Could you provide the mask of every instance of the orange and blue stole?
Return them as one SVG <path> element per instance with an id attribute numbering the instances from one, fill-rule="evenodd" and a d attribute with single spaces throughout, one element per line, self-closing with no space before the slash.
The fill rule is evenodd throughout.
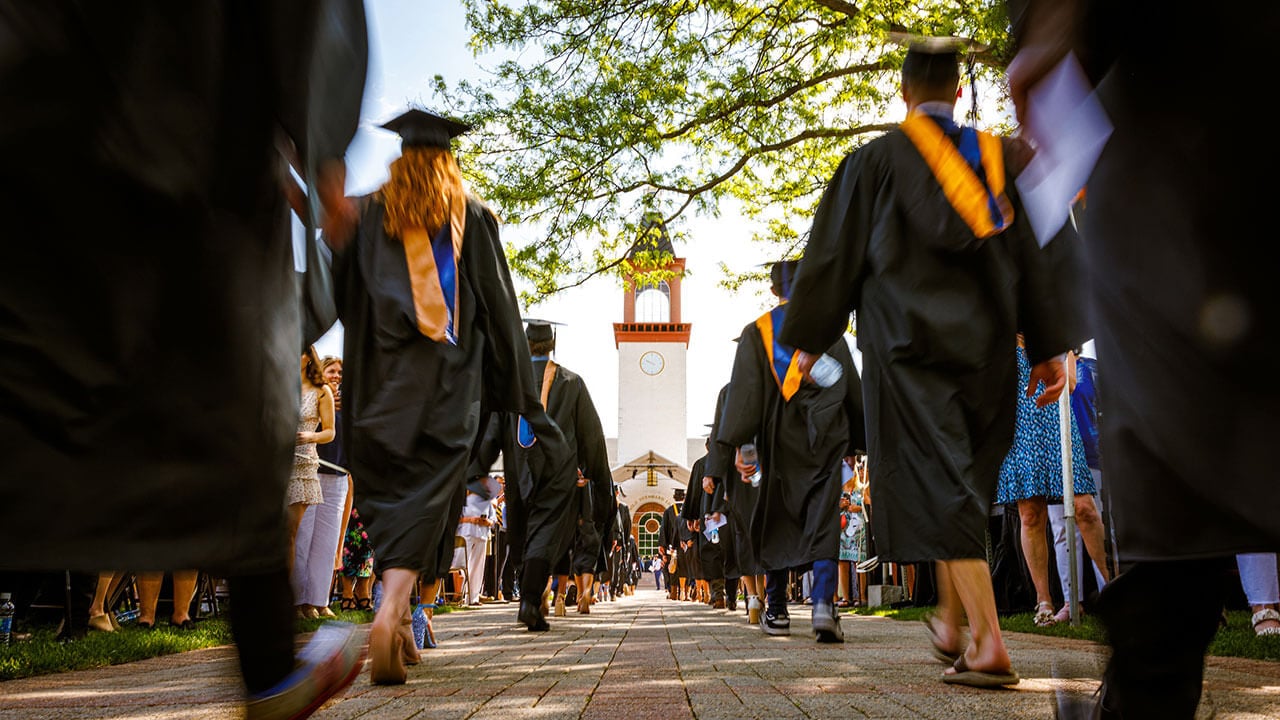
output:
<path id="1" fill-rule="evenodd" d="M 757 318 L 755 324 L 761 334 L 764 348 L 770 359 L 769 367 L 785 401 L 789 401 L 800 388 L 802 376 L 798 366 L 798 354 L 796 350 L 779 342 L 776 337 L 781 331 L 785 320 L 786 306 L 785 302 Z"/>
<path id="2" fill-rule="evenodd" d="M 1007 229 L 1014 219 L 1013 207 L 1005 193 L 1005 179 L 1002 144 L 998 137 L 967 127 L 957 127 L 947 118 L 934 117 L 922 112 L 914 112 L 901 124 L 901 128 L 919 152 L 939 183 L 947 200 L 978 238 L 990 237 Z M 953 143 L 944 130 L 958 131 L 959 141 Z"/>

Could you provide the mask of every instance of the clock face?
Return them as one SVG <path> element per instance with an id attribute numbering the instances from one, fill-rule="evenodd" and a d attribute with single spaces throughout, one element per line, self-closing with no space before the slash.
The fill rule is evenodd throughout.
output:
<path id="1" fill-rule="evenodd" d="M 643 372 L 649 375 L 656 375 L 662 371 L 665 365 L 665 361 L 662 355 L 654 351 L 647 351 L 640 358 L 640 366 Z"/>

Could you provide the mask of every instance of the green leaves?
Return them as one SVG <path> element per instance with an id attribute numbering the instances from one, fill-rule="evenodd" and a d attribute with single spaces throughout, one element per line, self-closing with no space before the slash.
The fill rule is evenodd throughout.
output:
<path id="1" fill-rule="evenodd" d="M 531 283 L 530 301 L 601 272 L 624 272 L 623 257 L 635 241 L 644 213 L 656 210 L 669 225 L 693 213 L 715 214 L 725 198 L 736 198 L 749 216 L 762 218 L 759 240 L 796 246 L 819 195 L 839 160 L 852 149 L 900 122 L 897 73 L 903 50 L 885 40 L 889 29 L 973 37 L 997 48 L 977 59 L 989 77 L 1003 67 L 1007 41 L 1003 3 L 993 0 L 971 3 L 874 1 L 855 6 L 841 0 L 535 0 L 528 2 L 467 0 L 472 49 L 511 56 L 494 69 L 489 83 L 437 84 L 437 92 L 483 127 L 464 138 L 470 182 L 508 224 L 532 231 L 532 239 L 507 247 L 513 271 Z"/>

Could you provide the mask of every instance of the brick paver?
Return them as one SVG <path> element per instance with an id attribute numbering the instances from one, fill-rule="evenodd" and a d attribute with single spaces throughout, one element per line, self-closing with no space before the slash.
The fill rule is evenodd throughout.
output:
<path id="1" fill-rule="evenodd" d="M 641 590 L 633 597 L 594 605 L 590 614 L 551 619 L 552 631 L 531 634 L 515 623 L 516 605 L 496 605 L 439 616 L 435 622 L 438 649 L 424 651 L 424 663 L 411 669 L 407 685 L 387 687 L 369 685 L 367 673 L 313 716 L 318 720 L 580 720 L 741 720 L 787 718 L 884 718 L 969 719 L 1052 718 L 1055 691 L 1093 691 L 1104 659 L 1104 649 L 1089 642 L 1011 633 L 1006 639 L 1023 682 L 1014 690 L 987 691 L 943 685 L 920 624 L 878 618 L 844 616 L 845 645 L 817 645 L 808 633 L 808 607 L 792 606 L 792 636 L 773 639 L 745 623 L 745 612 L 714 611 L 700 604 L 672 602 L 653 590 Z M 0 720 L 60 720 L 68 717 L 143 720 L 238 718 L 240 690 L 233 648 L 215 648 L 105 668 L 0 683 Z M 1208 660 L 1204 716 L 1215 710 L 1217 720 L 1280 718 L 1280 663 L 1225 658 Z"/>

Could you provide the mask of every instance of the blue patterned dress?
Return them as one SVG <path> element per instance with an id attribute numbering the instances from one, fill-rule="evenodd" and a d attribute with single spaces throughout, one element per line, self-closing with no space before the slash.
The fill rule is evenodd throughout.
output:
<path id="1" fill-rule="evenodd" d="M 1037 408 L 1034 397 L 1025 397 L 1025 390 L 1030 378 L 1031 366 L 1023 347 L 1017 347 L 1017 360 L 1019 372 L 1016 422 L 1014 442 L 1001 467 L 996 499 L 996 504 L 1007 504 L 1026 499 L 1044 497 L 1051 503 L 1062 503 L 1063 475 L 1061 457 L 1058 403 L 1042 408 Z M 1072 462 L 1074 493 L 1080 495 L 1097 493 L 1086 460 L 1082 439 L 1073 412 L 1071 416 Z"/>

